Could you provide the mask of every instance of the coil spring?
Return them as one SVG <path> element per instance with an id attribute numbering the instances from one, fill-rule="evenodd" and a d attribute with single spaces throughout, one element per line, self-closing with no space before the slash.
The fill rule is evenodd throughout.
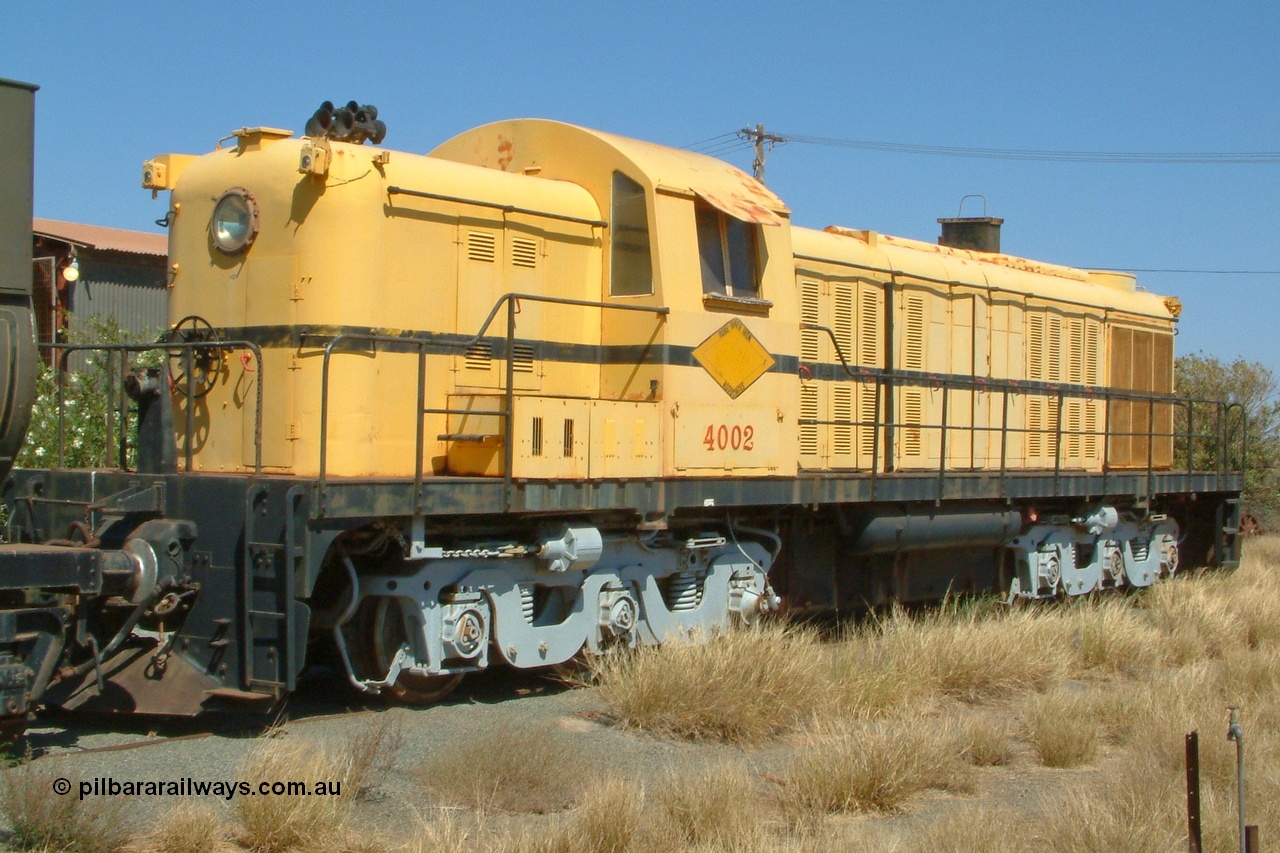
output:
<path id="1" fill-rule="evenodd" d="M 678 572 L 669 577 L 665 586 L 664 599 L 669 611 L 677 612 L 695 610 L 700 604 L 703 596 L 705 572 Z"/>
<path id="2" fill-rule="evenodd" d="M 532 625 L 535 614 L 534 584 L 521 584 L 519 587 L 522 614 L 526 622 Z"/>

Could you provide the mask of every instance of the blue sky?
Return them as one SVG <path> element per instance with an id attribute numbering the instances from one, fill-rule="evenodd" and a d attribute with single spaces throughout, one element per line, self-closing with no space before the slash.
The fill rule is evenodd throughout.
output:
<path id="1" fill-rule="evenodd" d="M 389 126 L 387 147 L 424 152 L 465 128 L 518 115 L 553 118 L 676 146 L 690 145 L 748 125 L 801 135 L 982 148 L 1147 152 L 1280 151 L 1280 4 L 1273 2 L 1162 2 L 640 3 L 229 2 L 216 3 L 6 3 L 0 14 L 6 45 L 0 76 L 38 83 L 36 215 L 150 231 L 165 207 L 138 187 L 141 161 L 161 152 L 203 153 L 234 128 L 261 124 L 298 130 L 323 99 L 376 104 Z M 1245 165 L 1089 164 L 904 155 L 792 143 L 777 147 L 768 161 L 768 184 L 790 204 L 795 223 L 818 228 L 835 223 L 935 241 L 938 217 L 955 215 L 962 195 L 982 193 L 990 215 L 1004 217 L 1003 249 L 1049 262 L 1115 268 L 1280 271 L 1280 163 Z M 1280 275 L 1148 274 L 1138 279 L 1148 290 L 1180 296 L 1185 305 L 1177 350 L 1263 362 L 1280 378 Z M 738 149 L 725 158 L 749 169 L 750 153 Z"/>

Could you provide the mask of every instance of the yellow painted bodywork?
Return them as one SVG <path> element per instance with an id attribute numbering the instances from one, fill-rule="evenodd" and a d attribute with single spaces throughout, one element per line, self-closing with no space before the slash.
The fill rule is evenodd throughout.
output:
<path id="1" fill-rule="evenodd" d="M 855 422 L 875 419 L 874 398 L 862 381 L 814 381 L 803 365 L 840 363 L 828 338 L 800 328 L 802 321 L 831 327 L 852 367 L 884 367 L 884 341 L 877 338 L 886 284 L 893 290 L 895 336 L 893 362 L 901 370 L 1028 379 L 1027 329 L 1099 341 L 1123 327 L 1133 353 L 1152 335 L 1169 335 L 1175 315 L 1165 299 L 1126 287 L 1123 277 L 939 247 L 870 232 L 792 228 L 783 202 L 746 174 L 711 158 L 550 121 L 522 120 L 491 124 L 459 135 L 425 156 L 364 146 L 293 138 L 265 128 L 240 131 L 229 146 L 195 159 L 166 154 L 157 186 L 173 188 L 171 321 L 198 315 L 231 339 L 248 338 L 261 345 L 261 365 L 240 348 L 227 352 L 212 391 L 194 400 L 193 469 L 218 473 L 253 470 L 255 427 L 261 422 L 261 462 L 266 472 L 316 475 L 325 431 L 328 476 L 390 478 L 414 475 L 503 475 L 507 362 L 495 348 L 507 335 L 505 304 L 479 340 L 472 340 L 505 293 L 666 309 L 663 315 L 520 299 L 517 303 L 511 415 L 512 477 L 533 479 L 638 478 L 694 476 L 793 476 L 800 470 L 867 469 L 872 461 L 874 431 Z M 758 299 L 703 299 L 695 210 L 701 203 L 754 226 L 761 264 Z M 652 293 L 610 295 L 610 218 L 615 171 L 644 190 L 652 258 Z M 998 468 L 1000 401 L 995 394 L 960 390 L 950 398 L 947 463 L 958 468 Z M 901 430 L 894 463 L 902 469 L 938 467 L 938 394 L 926 389 L 897 397 L 893 418 L 922 428 Z M 226 190 L 239 187 L 251 194 L 259 210 L 259 232 L 247 252 L 228 256 L 214 248 L 208 232 L 214 204 Z M 337 348 L 330 358 L 327 418 L 321 414 L 324 344 L 339 332 L 431 340 L 423 366 L 423 407 L 424 454 L 417 460 L 419 357 L 413 350 L 366 343 Z M 1004 447 L 1010 466 L 1053 467 L 1052 449 L 1019 433 Z M 1110 380 L 1105 355 L 1099 363 L 1054 365 L 1053 381 L 1103 385 Z M 1065 448 L 1064 467 L 1098 468 L 1104 449 L 1082 439 Z M 1010 408 L 1010 424 L 1046 417 L 1043 406 L 1019 398 Z M 1073 403 L 1067 417 L 1097 424 L 1103 415 L 1101 401 Z M 187 442 L 185 397 L 178 393 L 179 448 Z M 801 425 L 801 418 L 845 424 Z"/>
<path id="2" fill-rule="evenodd" d="M 1138 331 L 1169 342 L 1168 359 L 1171 368 L 1174 314 L 1166 298 L 1135 290 L 1126 274 L 1080 270 L 1013 257 L 952 248 L 835 226 L 822 232 L 793 227 L 798 291 L 818 294 L 809 301 L 821 325 L 839 328 L 838 296 L 860 310 L 868 293 L 882 294 L 887 285 L 894 291 L 894 368 L 937 375 L 983 376 L 998 381 L 1083 385 L 1099 389 L 1096 398 L 1066 398 L 1061 418 L 1062 447 L 1057 447 L 1057 395 L 1010 394 L 1007 403 L 999 391 L 951 390 L 948 402 L 947 468 L 999 469 L 1003 450 L 1006 466 L 1042 469 L 1100 470 L 1105 453 L 1106 414 L 1102 387 L 1113 383 L 1109 339 L 1116 329 Z M 930 383 L 897 391 L 891 419 L 899 425 L 893 462 L 896 469 L 937 469 L 941 462 L 942 386 Z M 802 431 L 801 464 L 804 468 L 867 468 L 875 435 L 870 427 L 821 426 Z M 817 420 L 877 421 L 871 384 L 854 380 L 845 384 L 808 382 L 803 403 Z M 847 347 L 861 355 L 860 364 L 882 367 L 884 340 L 863 341 L 864 325 L 848 322 Z M 1122 453 L 1112 438 L 1111 467 L 1146 467 L 1146 436 Z M 837 361 L 833 344 L 821 335 L 806 333 L 814 361 Z M 1157 439 L 1153 464 L 1164 468 L 1172 463 L 1172 442 Z M 1172 413 L 1167 406 L 1157 407 L 1158 431 L 1171 431 Z M 1172 376 L 1157 379 L 1142 391 L 1172 393 Z M 1113 409 L 1136 409 L 1140 404 L 1112 403 Z M 841 417 L 841 408 L 857 410 L 859 417 Z M 1037 362 L 1033 335 L 1045 350 Z M 1146 432 L 1146 422 L 1132 424 L 1134 431 Z"/>

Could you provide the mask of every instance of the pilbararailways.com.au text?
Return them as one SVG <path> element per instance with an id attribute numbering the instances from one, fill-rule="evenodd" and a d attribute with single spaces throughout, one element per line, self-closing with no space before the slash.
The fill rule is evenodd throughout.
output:
<path id="1" fill-rule="evenodd" d="M 181 797 L 202 796 L 217 796 L 229 801 L 237 796 L 342 796 L 342 782 L 323 780 L 315 782 L 287 781 L 251 783 L 244 781 L 214 781 L 198 780 L 188 777 L 170 781 L 140 780 L 118 781 L 107 776 L 78 781 L 78 799 L 94 796 L 177 796 Z M 64 777 L 53 780 L 52 787 L 55 794 L 66 795 L 72 791 L 72 782 Z"/>

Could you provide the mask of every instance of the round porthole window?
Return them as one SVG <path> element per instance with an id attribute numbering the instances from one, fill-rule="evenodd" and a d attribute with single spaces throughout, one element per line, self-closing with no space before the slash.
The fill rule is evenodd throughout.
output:
<path id="1" fill-rule="evenodd" d="M 245 188 L 235 187 L 224 192 L 215 205 L 210 225 L 210 234 L 214 246 L 223 253 L 231 255 L 242 253 L 251 246 L 258 232 L 258 208 L 253 196 Z"/>

